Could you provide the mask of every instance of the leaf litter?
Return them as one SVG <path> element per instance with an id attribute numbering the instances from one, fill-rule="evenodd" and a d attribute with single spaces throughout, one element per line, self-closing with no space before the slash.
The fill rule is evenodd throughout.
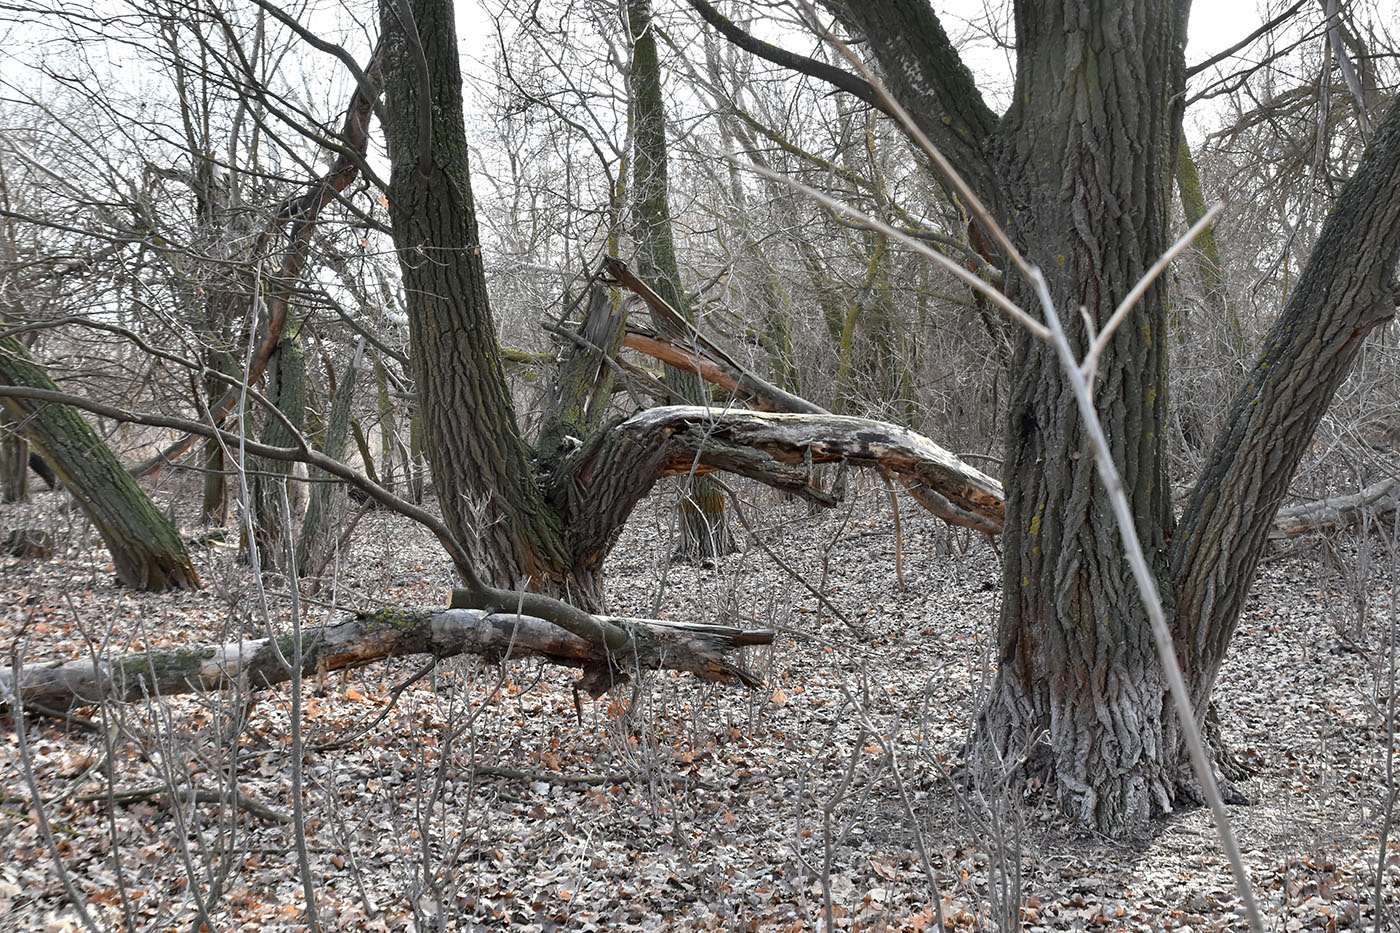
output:
<path id="1" fill-rule="evenodd" d="M 538 663 L 446 658 L 424 674 L 423 659 L 405 658 L 304 683 L 304 835 L 320 921 L 327 930 L 813 930 L 937 930 L 980 930 L 1237 930 L 1244 924 L 1206 811 L 1188 810 L 1159 819 L 1141 839 L 1107 841 L 1068 826 L 1033 788 L 1014 799 L 986 799 L 952 779 L 992 668 L 1001 569 L 987 542 L 904 507 L 902 590 L 896 577 L 894 532 L 883 486 L 854 482 L 849 505 L 820 514 L 746 486 L 747 511 L 762 542 L 859 627 L 853 632 L 739 528 L 740 551 L 700 566 L 672 563 L 674 495 L 662 489 L 640 508 L 609 561 L 609 612 L 778 629 L 776 643 L 746 659 L 766 680 L 762 691 L 723 689 L 671 673 L 651 674 L 601 700 L 575 705 L 572 670 Z M 214 928 L 304 930 L 305 906 L 293 835 L 291 694 L 286 687 L 242 696 L 180 696 L 78 711 L 92 726 L 27 717 L 26 746 L 64 873 L 101 929 Z M 1360 591 L 1345 573 L 1349 541 L 1295 541 L 1270 556 L 1243 616 L 1215 694 L 1228 747 L 1254 772 L 1240 787 L 1256 804 L 1229 808 L 1258 894 L 1279 931 L 1371 929 L 1379 842 L 1387 821 L 1390 581 L 1377 574 Z M 196 548 L 205 587 L 196 593 L 140 594 L 117 588 L 106 552 L 58 494 L 0 510 L 8 525 L 49 528 L 60 546 L 53 559 L 0 562 L 3 646 L 29 663 L 264 635 L 254 582 L 233 547 Z M 381 605 L 443 606 L 453 582 L 451 567 L 427 532 L 396 516 L 371 512 L 318 588 L 304 582 L 301 609 L 308 626 Z M 0 807 L 0 927 L 21 931 L 82 928 L 36 818 L 13 719 L 7 716 L 0 752 L 5 801 Z M 267 576 L 272 625 L 288 626 L 286 582 Z M 1391 841 L 1381 887 L 1393 916 L 1400 860 Z M 182 516 L 195 497 L 171 487 L 163 504 Z"/>

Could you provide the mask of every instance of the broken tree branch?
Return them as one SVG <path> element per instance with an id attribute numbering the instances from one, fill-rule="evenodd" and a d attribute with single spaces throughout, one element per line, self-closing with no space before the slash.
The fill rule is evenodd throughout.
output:
<path id="1" fill-rule="evenodd" d="M 758 688 L 762 681 L 737 663 L 725 659 L 725 653 L 742 646 L 771 644 L 774 632 L 646 619 L 600 618 L 599 622 L 623 628 L 631 637 L 625 651 L 614 654 L 539 617 L 459 608 L 440 610 L 388 608 L 356 616 L 342 623 L 303 631 L 302 675 L 354 668 L 394 656 L 428 654 L 441 658 L 467 653 L 501 659 L 533 656 L 586 671 L 578 685 L 596 697 L 627 680 L 630 670 L 662 669 L 688 671 L 703 680 Z M 110 700 L 131 701 L 147 696 L 223 690 L 245 683 L 257 689 L 289 681 L 292 672 L 277 657 L 291 655 L 290 635 L 214 645 L 150 649 L 115 659 L 84 659 L 0 668 L 0 706 L 8 707 L 15 701 L 58 709 Z"/>
<path id="2" fill-rule="evenodd" d="M 1000 533 L 1004 514 L 1003 491 L 1000 482 L 968 465 L 927 438 L 897 425 L 861 418 L 824 414 L 723 411 L 694 406 L 670 406 L 639 412 L 622 425 L 622 430 L 637 439 L 652 434 L 670 437 L 665 473 L 676 475 L 690 472 L 698 452 L 701 473 L 721 468 L 811 498 L 810 465 L 845 461 L 857 466 L 882 467 L 907 488 L 918 502 L 947 522 L 992 534 Z"/>
<path id="3" fill-rule="evenodd" d="M 1392 477 L 1372 484 L 1353 494 L 1332 497 L 1279 509 L 1275 517 L 1271 537 L 1289 537 L 1312 531 L 1327 532 L 1357 524 L 1367 517 L 1380 518 L 1396 510 L 1400 503 L 1400 477 Z"/>

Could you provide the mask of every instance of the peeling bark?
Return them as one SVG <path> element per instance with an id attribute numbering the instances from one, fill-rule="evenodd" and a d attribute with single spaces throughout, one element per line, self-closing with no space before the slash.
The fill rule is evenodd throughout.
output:
<path id="1" fill-rule="evenodd" d="M 1001 531 L 1004 510 L 1001 484 L 915 432 L 896 425 L 850 416 L 712 410 L 698 407 L 674 406 L 642 411 L 623 424 L 622 430 L 631 437 L 664 436 L 673 440 L 663 457 L 660 469 L 673 473 L 688 472 L 697 453 L 703 470 L 724 469 L 812 498 L 822 495 L 810 485 L 812 465 L 845 461 L 853 465 L 883 468 L 900 481 L 921 504 L 947 522 L 992 534 Z"/>

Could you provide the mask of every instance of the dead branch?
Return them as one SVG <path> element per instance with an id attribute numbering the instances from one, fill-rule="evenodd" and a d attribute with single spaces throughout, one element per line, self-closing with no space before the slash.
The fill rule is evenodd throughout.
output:
<path id="1" fill-rule="evenodd" d="M 742 646 L 771 644 L 774 632 L 646 619 L 600 617 L 599 623 L 620 626 L 631 636 L 624 652 L 614 654 L 539 617 L 457 608 L 439 610 L 390 608 L 356 616 L 342 623 L 303 631 L 303 674 L 308 676 L 358 667 L 394 656 L 430 654 L 442 658 L 467 653 L 499 659 L 531 657 L 585 669 L 580 685 L 596 697 L 628 679 L 629 672 L 642 668 L 688 671 L 703 680 L 757 687 L 762 681 L 738 664 L 725 659 L 725 653 Z M 156 648 L 111 660 L 82 659 L 25 665 L 18 671 L 0 666 L 0 707 L 8 707 L 18 696 L 23 704 L 59 709 L 107 700 L 130 701 L 149 696 L 225 690 L 243 683 L 257 689 L 288 681 L 292 674 L 277 658 L 292 655 L 291 635 L 214 645 Z"/>
<path id="2" fill-rule="evenodd" d="M 1355 494 L 1332 497 L 1280 509 L 1275 517 L 1271 537 L 1277 538 L 1294 536 L 1311 531 L 1331 531 L 1357 524 L 1368 518 L 1378 518 L 1394 512 L 1400 504 L 1400 477 L 1392 477 L 1370 485 Z"/>
<path id="3" fill-rule="evenodd" d="M 811 498 L 810 469 L 814 464 L 846 461 L 857 466 L 884 468 L 932 513 L 952 524 L 994 534 L 1000 533 L 1005 512 L 1001 483 L 963 462 L 922 435 L 893 424 L 849 416 L 716 410 L 693 406 L 671 406 L 642 411 L 623 424 L 622 430 L 636 437 L 657 433 L 669 436 L 668 459 L 662 468 L 669 475 L 688 473 L 698 452 L 701 473 L 721 468 Z"/>
<path id="4" fill-rule="evenodd" d="M 624 345 L 676 367 L 696 373 L 703 380 L 722 387 L 753 407 L 763 411 L 829 414 L 825 409 L 766 381 L 739 363 L 725 350 L 705 336 L 619 260 L 611 258 L 606 261 L 606 271 L 611 279 L 641 297 L 653 312 L 661 333 L 654 333 L 634 324 L 628 324 Z"/>

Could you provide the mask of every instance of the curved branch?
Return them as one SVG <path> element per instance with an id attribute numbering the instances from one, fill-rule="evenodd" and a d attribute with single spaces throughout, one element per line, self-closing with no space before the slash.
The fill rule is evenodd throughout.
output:
<path id="1" fill-rule="evenodd" d="M 659 469 L 667 475 L 689 474 L 699 461 L 699 472 L 726 470 L 821 502 L 821 494 L 810 486 L 812 465 L 845 461 L 858 466 L 883 467 L 896 477 L 925 508 L 949 523 L 996 535 L 1001 529 L 1005 511 L 1002 485 L 919 434 L 893 424 L 849 416 L 712 410 L 694 406 L 669 406 L 638 413 L 621 425 L 621 431 L 639 442 L 655 446 L 661 438 L 670 442 L 660 452 Z"/>
<path id="2" fill-rule="evenodd" d="M 605 262 L 605 269 L 610 279 L 634 292 L 646 302 L 664 334 L 653 334 L 630 325 L 622 341 L 624 345 L 673 366 L 695 373 L 702 379 L 734 393 L 737 397 L 762 410 L 827 414 L 826 410 L 805 399 L 769 383 L 747 369 L 724 350 L 699 332 L 689 321 L 637 276 L 620 260 L 610 257 Z"/>
<path id="3" fill-rule="evenodd" d="M 889 114 L 873 87 L 863 78 L 821 61 L 793 53 L 750 35 L 704 0 L 687 0 L 693 9 L 735 46 L 777 65 L 828 83 L 857 97 L 876 109 Z"/>
<path id="4" fill-rule="evenodd" d="M 917 126 L 971 183 L 972 188 L 982 199 L 994 201 L 999 193 L 997 177 L 985 146 L 999 125 L 1000 117 L 986 105 L 971 73 L 959 55 L 928 0 L 882 0 L 878 3 L 846 3 L 842 18 L 863 35 L 881 68 L 881 76 L 895 99 L 909 114 Z"/>

